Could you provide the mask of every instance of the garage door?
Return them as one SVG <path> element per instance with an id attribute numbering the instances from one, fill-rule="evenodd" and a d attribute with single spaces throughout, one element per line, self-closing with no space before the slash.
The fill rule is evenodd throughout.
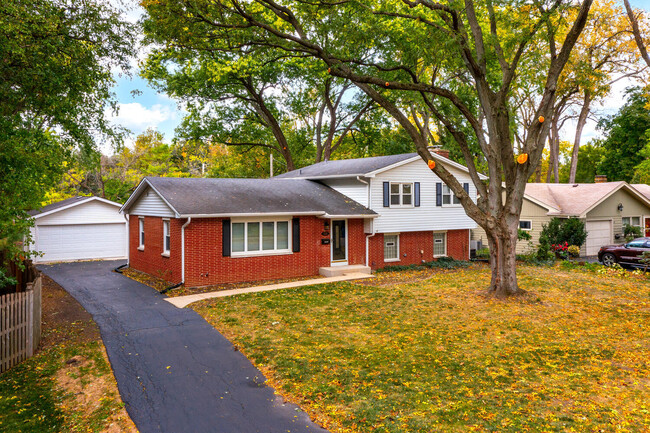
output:
<path id="1" fill-rule="evenodd" d="M 43 252 L 45 256 L 35 259 L 39 261 L 60 261 L 125 257 L 126 253 L 126 223 L 112 223 L 109 224 L 48 225 L 37 226 L 36 250 Z"/>
<path id="2" fill-rule="evenodd" d="M 587 235 L 586 246 L 586 255 L 596 255 L 598 252 L 601 246 L 607 245 L 612 243 L 611 228 L 611 221 L 587 221 L 586 224 Z"/>

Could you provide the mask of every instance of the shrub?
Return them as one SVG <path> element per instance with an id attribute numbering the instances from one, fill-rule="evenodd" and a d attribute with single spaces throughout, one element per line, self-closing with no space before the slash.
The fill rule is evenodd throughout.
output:
<path id="1" fill-rule="evenodd" d="M 532 237 L 529 231 L 518 229 L 518 240 L 520 241 L 524 240 L 529 241 L 533 238 Z"/>
<path id="2" fill-rule="evenodd" d="M 576 245 L 570 245 L 567 250 L 570 256 L 573 257 L 578 257 L 580 253 L 580 247 Z"/>
<path id="3" fill-rule="evenodd" d="M 551 244 L 549 240 L 547 235 L 542 232 L 540 236 L 539 243 L 536 256 L 538 261 L 548 261 L 553 259 L 554 255 L 551 251 Z"/>
<path id="4" fill-rule="evenodd" d="M 561 218 L 553 217 L 549 223 L 544 225 L 540 238 L 545 235 L 547 237 L 550 244 L 559 245 L 566 243 L 569 245 L 583 245 L 585 242 L 587 237 L 587 233 L 584 222 L 577 218 L 559 219 Z"/>
<path id="5" fill-rule="evenodd" d="M 556 257 L 566 260 L 569 258 L 569 254 L 568 250 L 569 246 L 567 242 L 562 243 L 564 244 L 551 244 L 551 250 L 555 253 Z"/>
<path id="6" fill-rule="evenodd" d="M 634 239 L 642 236 L 641 228 L 636 226 L 633 226 L 629 224 L 625 224 L 624 229 L 624 233 L 623 233 L 626 241 L 628 242 L 633 240 Z"/>
<path id="7" fill-rule="evenodd" d="M 482 248 L 477 250 L 476 253 L 476 258 L 487 259 L 489 258 L 489 248 L 485 247 L 487 248 Z"/>

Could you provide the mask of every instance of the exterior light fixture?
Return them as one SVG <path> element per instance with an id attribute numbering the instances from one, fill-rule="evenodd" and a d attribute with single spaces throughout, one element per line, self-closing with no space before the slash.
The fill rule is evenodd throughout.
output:
<path id="1" fill-rule="evenodd" d="M 622 212 L 624 207 L 622 203 L 619 203 L 617 207 L 618 211 L 621 211 Z"/>

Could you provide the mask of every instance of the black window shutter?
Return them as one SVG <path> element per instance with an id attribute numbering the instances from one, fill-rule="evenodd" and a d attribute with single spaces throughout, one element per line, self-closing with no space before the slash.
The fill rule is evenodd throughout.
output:
<path id="1" fill-rule="evenodd" d="M 466 193 L 469 195 L 469 183 L 463 183 L 463 187 Z"/>
<path id="2" fill-rule="evenodd" d="M 300 252 L 300 219 L 298 218 L 293 218 L 292 223 L 292 243 L 293 251 L 294 253 L 299 252 Z"/>
<path id="3" fill-rule="evenodd" d="M 414 185 L 414 205 L 415 207 L 419 207 L 420 205 L 420 182 L 415 182 Z"/>
<path id="4" fill-rule="evenodd" d="M 229 257 L 231 254 L 231 238 L 230 219 L 222 219 L 222 253 L 223 257 Z"/>
<path id="5" fill-rule="evenodd" d="M 442 184 L 441 182 L 437 182 L 436 185 L 436 206 L 442 206 Z"/>
<path id="6" fill-rule="evenodd" d="M 389 207 L 390 205 L 390 183 L 388 182 L 383 182 L 383 207 Z"/>

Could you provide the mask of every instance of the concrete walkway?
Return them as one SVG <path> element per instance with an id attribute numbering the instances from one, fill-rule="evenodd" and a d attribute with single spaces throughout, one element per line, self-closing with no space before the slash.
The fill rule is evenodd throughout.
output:
<path id="1" fill-rule="evenodd" d="M 164 300 L 180 308 L 182 308 L 192 303 L 207 299 L 224 297 L 242 294 L 259 292 L 283 289 L 314 285 L 354 280 L 369 278 L 374 278 L 374 275 L 363 273 L 351 273 L 340 276 L 314 279 L 267 285 L 211 292 L 168 298 Z"/>

